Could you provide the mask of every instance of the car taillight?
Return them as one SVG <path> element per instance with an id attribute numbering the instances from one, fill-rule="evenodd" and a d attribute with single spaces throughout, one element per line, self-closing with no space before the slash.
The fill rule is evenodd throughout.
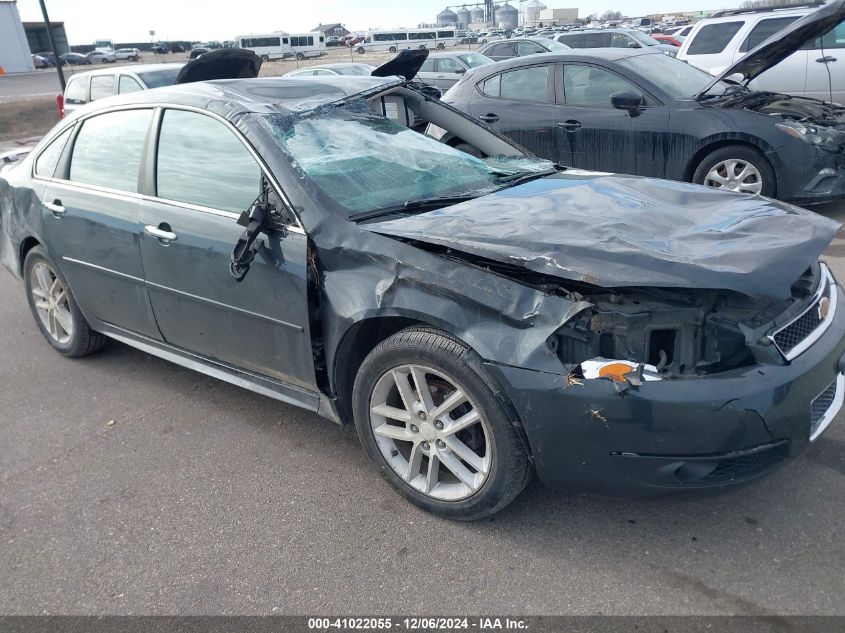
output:
<path id="1" fill-rule="evenodd" d="M 59 94 L 56 98 L 58 115 L 60 120 L 65 116 L 64 103 L 64 99 L 63 94 Z"/>

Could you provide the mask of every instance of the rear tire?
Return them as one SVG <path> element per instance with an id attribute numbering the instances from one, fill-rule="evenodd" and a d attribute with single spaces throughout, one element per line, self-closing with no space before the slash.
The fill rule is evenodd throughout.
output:
<path id="1" fill-rule="evenodd" d="M 262 62 L 269 62 L 270 60 L 269 56 L 265 54 L 266 55 L 262 55 L 261 58 Z"/>
<path id="2" fill-rule="evenodd" d="M 357 51 L 359 54 L 363 54 L 365 53 L 365 49 L 362 47 L 358 47 Z"/>
<path id="3" fill-rule="evenodd" d="M 734 144 L 719 148 L 706 155 L 696 167 L 692 179 L 694 183 L 714 188 L 742 193 L 759 194 L 769 197 L 775 197 L 777 189 L 775 173 L 767 159 L 758 150 L 746 145 Z"/>
<path id="4" fill-rule="evenodd" d="M 461 342 L 438 330 L 419 327 L 401 331 L 382 342 L 366 357 L 358 371 L 353 390 L 353 409 L 356 428 L 362 445 L 385 479 L 409 501 L 434 514 L 454 520 L 478 520 L 500 511 L 518 496 L 528 482 L 531 472 L 526 446 L 486 374 L 479 356 Z M 418 392 L 416 384 L 425 384 Z"/>
<path id="5" fill-rule="evenodd" d="M 296 55 L 296 59 L 299 61 L 301 61 L 305 59 L 305 57 L 303 53 L 297 53 Z"/>
<path id="6" fill-rule="evenodd" d="M 395 46 L 391 46 L 390 48 L 389 46 L 389 51 L 391 54 L 395 54 L 397 52 L 397 48 Z"/>
<path id="7" fill-rule="evenodd" d="M 445 45 L 442 43 L 438 43 L 436 48 L 439 50 L 443 50 L 445 49 Z"/>
<path id="8" fill-rule="evenodd" d="M 24 262 L 23 271 L 29 306 L 38 327 L 49 344 L 58 352 L 69 357 L 79 357 L 91 354 L 102 349 L 106 339 L 103 335 L 92 330 L 79 309 L 68 284 L 57 268 L 39 245 L 29 251 Z"/>

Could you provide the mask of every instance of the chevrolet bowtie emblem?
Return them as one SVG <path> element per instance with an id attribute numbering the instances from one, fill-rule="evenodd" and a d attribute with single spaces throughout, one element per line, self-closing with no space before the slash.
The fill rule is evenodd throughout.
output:
<path id="1" fill-rule="evenodd" d="M 819 301 L 818 310 L 819 316 L 822 321 L 827 318 L 830 306 L 830 301 L 828 297 L 824 297 Z"/>

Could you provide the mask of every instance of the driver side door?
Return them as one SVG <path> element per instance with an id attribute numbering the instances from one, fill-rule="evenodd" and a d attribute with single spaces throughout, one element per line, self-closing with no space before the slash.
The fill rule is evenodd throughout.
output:
<path id="1" fill-rule="evenodd" d="M 298 226 L 277 226 L 259 237 L 262 243 L 249 274 L 239 283 L 230 272 L 230 253 L 244 230 L 237 222 L 240 212 L 249 208 L 260 193 L 262 168 L 239 134 L 225 121 L 192 110 L 164 109 L 159 114 L 154 161 L 147 183 L 152 192 L 141 201 L 141 253 L 150 299 L 158 327 L 167 343 L 207 358 L 307 389 L 314 389 L 315 381 L 310 337 L 307 292 L 307 238 Z"/>

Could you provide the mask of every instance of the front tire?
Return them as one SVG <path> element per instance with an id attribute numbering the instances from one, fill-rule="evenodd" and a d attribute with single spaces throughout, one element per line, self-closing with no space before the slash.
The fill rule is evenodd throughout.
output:
<path id="1" fill-rule="evenodd" d="M 692 178 L 693 182 L 713 188 L 750 194 L 759 194 L 769 197 L 776 196 L 776 179 L 774 171 L 766 158 L 757 150 L 748 146 L 735 144 L 719 148 L 705 156 L 696 168 Z"/>
<path id="2" fill-rule="evenodd" d="M 497 397 L 477 355 L 462 343 L 443 332 L 427 328 L 411 328 L 391 336 L 376 347 L 361 364 L 353 389 L 353 409 L 356 427 L 362 445 L 387 481 L 411 502 L 428 511 L 446 518 L 461 520 L 478 520 L 502 510 L 523 490 L 531 472 L 526 448 L 503 404 Z"/>
<path id="3" fill-rule="evenodd" d="M 397 52 L 397 48 L 395 46 L 391 46 L 390 48 L 389 46 L 389 51 L 391 54 L 395 54 Z"/>
<path id="4" fill-rule="evenodd" d="M 70 287 L 57 268 L 39 245 L 29 250 L 24 263 L 23 271 L 29 306 L 42 335 L 55 350 L 68 357 L 81 357 L 95 352 L 102 348 L 105 342 L 105 337 L 91 329 L 75 302 Z"/>
<path id="5" fill-rule="evenodd" d="M 363 47 L 359 47 L 357 50 L 357 51 L 359 54 L 363 54 L 365 53 L 365 49 Z"/>

